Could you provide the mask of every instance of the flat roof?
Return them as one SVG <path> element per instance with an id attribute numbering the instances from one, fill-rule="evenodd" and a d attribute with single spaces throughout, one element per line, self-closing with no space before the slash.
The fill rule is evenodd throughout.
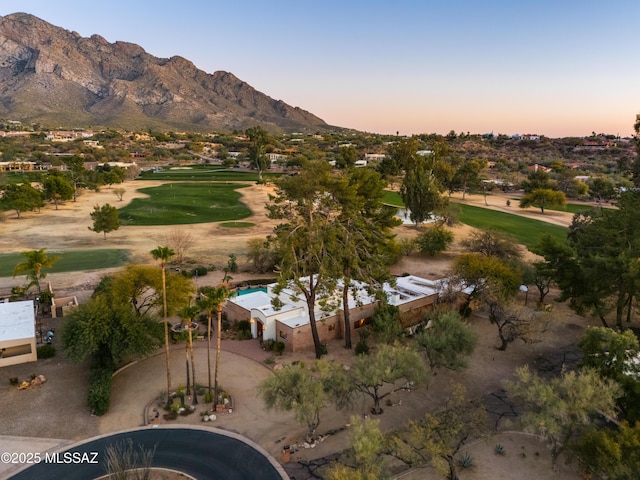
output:
<path id="1" fill-rule="evenodd" d="M 0 303 L 0 341 L 8 341 L 35 337 L 35 321 L 34 302 L 31 300 L 14 302 Z"/>

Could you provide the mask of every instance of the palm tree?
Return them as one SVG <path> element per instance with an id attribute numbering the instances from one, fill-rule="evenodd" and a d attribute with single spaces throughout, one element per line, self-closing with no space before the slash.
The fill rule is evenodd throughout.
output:
<path id="1" fill-rule="evenodd" d="M 192 324 L 199 311 L 198 306 L 188 306 L 182 308 L 178 314 L 183 321 L 187 325 L 188 331 L 188 342 L 185 347 L 185 353 L 187 353 L 186 360 L 186 371 L 187 379 L 186 394 L 191 395 L 190 388 L 189 367 L 189 363 L 191 366 L 191 371 L 192 379 L 191 384 L 193 387 L 193 404 L 198 405 L 196 386 L 196 379 L 192 337 Z"/>
<path id="2" fill-rule="evenodd" d="M 215 370 L 214 391 L 214 399 L 217 405 L 218 399 L 218 370 L 221 346 L 221 327 L 222 305 L 226 298 L 228 298 L 230 293 L 226 286 L 218 287 L 201 287 L 199 290 L 199 297 L 198 306 L 207 312 L 208 325 L 207 328 L 207 341 L 208 385 L 209 392 L 211 392 L 211 364 L 210 360 L 211 340 L 211 335 L 212 313 L 215 308 L 217 311 L 217 345 Z"/>
<path id="3" fill-rule="evenodd" d="M 46 278 L 46 273 L 42 272 L 43 269 L 52 267 L 53 265 L 60 257 L 56 256 L 49 257 L 45 252 L 46 248 L 31 251 L 21 252 L 21 255 L 25 257 L 26 261 L 16 265 L 13 272 L 14 279 L 16 276 L 26 272 L 27 279 L 30 280 L 28 287 L 35 286 L 37 287 L 38 296 L 41 293 L 40 280 Z"/>
<path id="4" fill-rule="evenodd" d="M 167 312 L 166 279 L 166 270 L 165 272 L 166 263 L 175 253 L 171 248 L 158 246 L 158 247 L 150 252 L 155 260 L 160 260 L 162 273 L 162 287 L 163 309 L 164 328 L 165 338 L 165 350 L 167 378 L 167 406 L 171 406 L 171 382 L 170 365 L 169 332 Z"/>

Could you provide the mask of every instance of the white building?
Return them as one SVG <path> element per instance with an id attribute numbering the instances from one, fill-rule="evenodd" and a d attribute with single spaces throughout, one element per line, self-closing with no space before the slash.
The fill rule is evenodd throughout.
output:
<path id="1" fill-rule="evenodd" d="M 287 351 L 295 352 L 312 348 L 313 342 L 310 330 L 310 322 L 307 305 L 302 296 L 297 294 L 291 289 L 285 289 L 277 296 L 274 292 L 275 283 L 265 287 L 265 291 L 255 291 L 229 299 L 224 308 L 230 321 L 250 320 L 252 337 L 267 340 L 282 341 Z M 384 284 L 383 289 L 387 296 L 389 304 L 399 307 L 403 324 L 408 327 L 420 322 L 426 312 L 431 309 L 446 285 L 447 279 L 431 280 L 413 276 L 397 277 L 395 286 Z M 342 310 L 342 283 L 339 281 L 328 302 L 326 295 L 322 301 L 318 297 L 315 307 L 316 324 L 321 341 L 342 338 L 344 334 L 344 318 Z M 368 293 L 365 284 L 355 282 L 357 287 L 350 289 L 349 304 L 350 321 L 352 331 L 356 331 L 371 320 L 378 301 L 374 296 Z"/>
<path id="2" fill-rule="evenodd" d="M 37 361 L 37 357 L 35 331 L 35 320 L 34 301 L 24 301 L 0 303 L 0 367 L 28 362 Z"/>

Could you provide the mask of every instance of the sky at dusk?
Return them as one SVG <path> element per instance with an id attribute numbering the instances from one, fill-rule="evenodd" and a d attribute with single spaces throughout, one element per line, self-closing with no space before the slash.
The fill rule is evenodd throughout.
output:
<path id="1" fill-rule="evenodd" d="M 119 40 L 140 44 L 148 53 L 160 57 L 183 56 L 208 73 L 226 70 L 271 97 L 312 112 L 330 124 L 369 132 L 410 134 L 459 132 L 486 133 L 535 133 L 553 137 L 590 135 L 591 131 L 631 136 L 636 114 L 640 112 L 640 53 L 638 35 L 640 0 L 597 1 L 587 0 L 345 0 L 305 1 L 273 0 L 217 1 L 114 0 L 102 2 L 67 0 L 0 0 L 0 16 L 22 11 L 86 37 L 97 33 L 111 42 Z"/>

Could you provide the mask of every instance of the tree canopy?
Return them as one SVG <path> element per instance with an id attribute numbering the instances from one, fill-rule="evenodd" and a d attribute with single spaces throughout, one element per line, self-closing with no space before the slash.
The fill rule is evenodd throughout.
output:
<path id="1" fill-rule="evenodd" d="M 294 410 L 297 421 L 307 426 L 307 441 L 312 442 L 316 440 L 316 430 L 320 423 L 320 413 L 326 406 L 333 404 L 338 407 L 345 406 L 340 400 L 347 400 L 351 389 L 346 372 L 340 364 L 318 359 L 311 368 L 307 368 L 301 363 L 286 366 L 282 369 L 276 370 L 259 385 L 258 389 L 267 407 L 287 411 Z"/>
<path id="2" fill-rule="evenodd" d="M 336 221 L 342 211 L 341 197 L 344 192 L 345 183 L 331 174 L 331 169 L 327 162 L 316 161 L 307 163 L 298 177 L 284 177 L 276 182 L 276 195 L 271 197 L 271 203 L 267 207 L 271 218 L 285 220 L 275 228 L 271 239 L 281 260 L 279 265 L 280 273 L 278 285 L 274 291 L 278 293 L 287 286 L 303 296 L 307 305 L 316 358 L 320 358 L 323 351 L 317 329 L 315 311 L 316 301 L 324 291 L 330 291 L 336 286 L 331 255 L 338 250 L 337 240 L 341 227 Z"/>
<path id="3" fill-rule="evenodd" d="M 93 227 L 87 227 L 91 230 L 97 233 L 103 232 L 105 240 L 107 233 L 119 229 L 120 224 L 118 211 L 116 207 L 114 207 L 109 204 L 105 204 L 101 206 L 96 205 L 90 215 L 93 221 Z"/>
<path id="4" fill-rule="evenodd" d="M 59 203 L 73 198 L 75 191 L 75 189 L 71 183 L 56 170 L 52 170 L 42 182 L 43 190 L 43 195 L 46 200 L 53 201 L 57 211 Z"/>
<path id="5" fill-rule="evenodd" d="M 402 429 L 392 437 L 390 448 L 396 456 L 411 465 L 421 465 L 429 463 L 442 475 L 451 480 L 458 480 L 456 460 L 456 456 L 465 444 L 481 436 L 486 430 L 486 415 L 484 406 L 480 400 L 471 401 L 466 398 L 466 391 L 462 385 L 454 385 L 451 393 L 442 411 L 426 415 L 422 420 L 411 421 L 407 427 Z"/>
<path id="6" fill-rule="evenodd" d="M 478 341 L 478 336 L 475 332 L 460 316 L 455 310 L 436 310 L 430 317 L 428 327 L 416 335 L 416 341 L 422 348 L 427 358 L 431 370 L 434 374 L 438 368 L 445 368 L 455 370 L 467 366 L 464 358 L 472 353 Z"/>
<path id="7" fill-rule="evenodd" d="M 560 207 L 565 205 L 566 201 L 566 197 L 564 193 L 560 191 L 548 189 L 535 189 L 521 197 L 519 204 L 520 208 L 526 208 L 533 206 L 541 209 L 541 213 L 544 214 L 545 207 L 546 208 Z"/>
<path id="8" fill-rule="evenodd" d="M 383 411 L 380 405 L 381 400 L 404 386 L 398 388 L 394 386 L 398 380 L 403 379 L 408 383 L 417 386 L 424 384 L 428 377 L 428 373 L 423 360 L 417 352 L 409 347 L 396 344 L 392 345 L 379 345 L 375 352 L 369 355 L 359 355 L 353 363 L 350 374 L 356 389 L 361 393 L 370 397 L 374 402 L 372 413 L 380 415 Z"/>
<path id="9" fill-rule="evenodd" d="M 27 183 L 23 183 L 21 184 L 8 184 L 3 187 L 3 199 L 8 208 L 14 210 L 16 213 L 18 218 L 21 218 L 21 214 L 26 211 L 34 211 L 44 206 L 44 202 L 42 197 L 42 193 Z"/>
<path id="10" fill-rule="evenodd" d="M 263 172 L 270 167 L 270 163 L 266 153 L 266 146 L 269 141 L 269 137 L 268 132 L 258 125 L 245 130 L 250 141 L 249 152 L 249 160 L 252 167 L 256 169 L 258 173 L 259 183 L 263 183 Z"/>
<path id="11" fill-rule="evenodd" d="M 624 393 L 619 400 L 619 405 L 623 416 L 631 422 L 640 421 L 640 366 L 635 362 L 640 351 L 640 345 L 638 339 L 632 330 L 618 331 L 603 327 L 589 327 L 576 345 L 583 354 L 581 366 L 595 369 L 601 376 L 615 381 L 621 386 Z"/>
<path id="12" fill-rule="evenodd" d="M 99 295 L 72 310 L 67 317 L 62 333 L 62 347 L 71 360 L 79 363 L 90 357 L 99 357 L 102 366 L 116 367 L 127 357 L 145 355 L 156 349 L 160 344 L 160 324 L 149 315 L 137 315 L 135 311 L 131 306 L 124 303 L 112 303 L 106 295 Z"/>
<path id="13" fill-rule="evenodd" d="M 96 292 L 107 296 L 111 303 L 126 303 L 132 305 L 137 315 L 144 315 L 154 313 L 161 315 L 163 303 L 162 294 L 162 272 L 153 266 L 129 264 L 116 275 L 105 277 L 97 287 Z M 182 275 L 167 271 L 166 278 L 167 304 L 167 314 L 172 315 L 189 302 L 194 292 L 193 282 Z"/>
<path id="14" fill-rule="evenodd" d="M 524 407 L 522 421 L 527 428 L 546 439 L 551 451 L 553 462 L 568 448 L 577 435 L 591 425 L 593 415 L 598 413 L 613 416 L 615 412 L 615 399 L 621 394 L 617 383 L 602 378 L 593 370 L 584 368 L 581 372 L 569 371 L 565 372 L 560 376 L 547 381 L 532 372 L 526 366 L 516 369 L 516 380 L 505 384 L 508 394 L 522 402 Z"/>
<path id="15" fill-rule="evenodd" d="M 604 326 L 608 326 L 607 316 L 611 311 L 615 312 L 615 322 L 618 327 L 622 327 L 624 319 L 631 321 L 634 309 L 633 304 L 640 291 L 640 212 L 640 192 L 629 192 L 622 193 L 615 209 L 596 209 L 576 214 L 569 229 L 566 244 L 546 238 L 535 248 L 535 252 L 544 256 L 546 268 L 553 272 L 554 280 L 562 291 L 561 300 L 569 300 L 572 308 L 580 315 L 590 311 L 599 317 Z"/>

